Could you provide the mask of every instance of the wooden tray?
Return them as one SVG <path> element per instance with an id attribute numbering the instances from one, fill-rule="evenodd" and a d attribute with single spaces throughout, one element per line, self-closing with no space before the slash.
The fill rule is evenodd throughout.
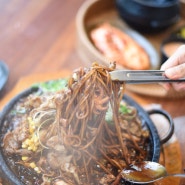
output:
<path id="1" fill-rule="evenodd" d="M 68 71 L 63 71 L 59 73 L 45 74 L 35 74 L 21 78 L 19 81 L 12 90 L 6 95 L 4 97 L 0 102 L 0 111 L 6 105 L 8 101 L 14 97 L 14 96 L 27 88 L 29 88 L 32 84 L 40 82 L 62 78 L 63 78 L 72 74 Z M 180 146 L 178 141 L 175 135 L 167 142 L 167 143 L 162 146 L 162 150 L 160 158 L 160 163 L 166 166 L 168 172 L 171 173 L 180 173 L 182 168 Z M 176 178 L 169 178 L 153 183 L 155 185 L 179 185 L 180 183 L 180 179 Z"/>
<path id="2" fill-rule="evenodd" d="M 92 62 L 96 61 L 107 65 L 110 61 L 107 59 L 95 48 L 90 39 L 89 33 L 93 26 L 100 23 L 107 22 L 116 26 L 124 31 L 126 26 L 129 27 L 119 16 L 117 11 L 115 7 L 115 0 L 86 0 L 79 10 L 76 18 L 77 38 L 77 49 L 78 53 L 85 65 L 91 65 Z M 170 91 L 166 91 L 161 85 L 157 84 L 150 84 L 144 85 L 138 84 L 140 85 L 127 85 L 127 89 L 135 93 L 142 94 L 142 95 L 159 97 L 168 98 L 179 98 L 185 96 L 185 91 L 176 91 L 172 88 Z M 150 42 L 158 54 L 158 58 L 153 51 L 149 50 L 149 54 L 153 67 L 159 69 L 160 67 L 160 47 L 161 43 L 172 31 L 185 24 L 185 20 L 180 20 L 178 23 L 170 27 L 162 32 L 153 34 L 140 34 Z M 141 39 L 137 41 L 139 41 L 140 45 L 143 45 L 145 41 Z M 135 31 L 130 28 L 130 32 Z"/>

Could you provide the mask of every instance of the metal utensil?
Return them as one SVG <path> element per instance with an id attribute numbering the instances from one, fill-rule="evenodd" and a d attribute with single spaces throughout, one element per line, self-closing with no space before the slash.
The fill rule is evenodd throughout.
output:
<path id="1" fill-rule="evenodd" d="M 160 180 L 164 178 L 171 177 L 181 177 L 185 178 L 185 174 L 168 174 L 165 167 L 162 165 L 158 163 L 149 161 L 142 161 L 144 162 L 139 162 L 129 166 L 129 167 L 123 170 L 122 170 L 121 174 L 122 178 L 129 182 L 131 182 L 135 184 L 146 184 Z"/>
<path id="2" fill-rule="evenodd" d="M 164 74 L 164 71 L 158 70 L 116 70 L 111 72 L 110 71 L 111 79 L 114 81 L 122 81 L 128 84 L 138 84 L 151 83 L 168 82 L 185 82 L 185 78 L 175 79 L 171 79 L 167 78 Z"/>

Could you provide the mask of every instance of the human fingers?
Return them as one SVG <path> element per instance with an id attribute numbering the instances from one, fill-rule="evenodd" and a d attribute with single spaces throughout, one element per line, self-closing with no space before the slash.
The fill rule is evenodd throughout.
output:
<path id="1" fill-rule="evenodd" d="M 169 59 L 164 63 L 163 64 L 161 67 L 161 70 L 165 70 L 174 66 L 176 66 L 180 64 L 185 63 L 185 44 L 184 44 L 182 45 L 181 45 Z"/>
<path id="2" fill-rule="evenodd" d="M 174 67 L 168 68 L 165 70 L 165 74 L 168 78 L 172 79 L 176 79 L 185 77 L 185 63 L 178 65 Z"/>
<path id="3" fill-rule="evenodd" d="M 185 83 L 184 82 L 181 82 L 177 83 L 173 83 L 172 85 L 173 87 L 176 91 L 185 90 Z"/>
<path id="4" fill-rule="evenodd" d="M 173 88 L 172 87 L 171 83 L 159 83 L 159 85 L 160 85 L 167 91 L 171 89 L 169 88 Z"/>
<path id="5" fill-rule="evenodd" d="M 184 82 L 181 82 L 177 83 L 158 83 L 167 91 L 168 91 L 173 88 L 174 89 L 177 91 L 185 90 L 185 83 Z"/>

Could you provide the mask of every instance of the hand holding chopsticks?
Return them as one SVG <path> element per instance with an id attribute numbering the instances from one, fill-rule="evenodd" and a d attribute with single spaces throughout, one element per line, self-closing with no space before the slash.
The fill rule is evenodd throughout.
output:
<path id="1" fill-rule="evenodd" d="M 161 70 L 164 70 L 164 73 L 167 78 L 171 79 L 175 79 L 184 78 L 185 76 L 185 44 L 181 46 L 180 46 L 172 56 L 161 66 Z M 166 84 L 161 84 L 167 89 L 169 89 L 171 85 L 174 89 L 178 90 L 180 90 L 184 89 L 185 91 L 185 83 L 174 83 L 170 84 L 168 83 L 164 83 Z"/>

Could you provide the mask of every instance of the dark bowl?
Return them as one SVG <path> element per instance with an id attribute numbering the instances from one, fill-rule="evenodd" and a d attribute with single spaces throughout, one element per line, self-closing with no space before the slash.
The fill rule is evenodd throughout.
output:
<path id="1" fill-rule="evenodd" d="M 126 95 L 122 98 L 130 105 L 136 107 L 137 110 L 140 117 L 142 121 L 142 126 L 149 130 L 150 135 L 149 142 L 148 151 L 148 155 L 146 160 L 158 162 L 160 154 L 161 143 L 165 142 L 172 136 L 174 128 L 173 126 L 173 122 L 169 114 L 164 111 L 160 110 L 156 111 L 152 111 L 148 113 L 138 104 L 131 98 Z M 9 126 L 5 120 L 7 115 L 12 109 L 12 108 L 20 99 L 25 97 L 33 93 L 40 91 L 40 89 L 36 87 L 32 87 L 22 92 L 13 98 L 4 108 L 0 113 L 0 128 L 1 126 L 0 135 L 0 141 L 2 144 L 4 134 L 6 133 L 9 128 Z M 6 160 L 6 157 L 3 151 L 3 147 L 1 144 L 0 149 L 0 165 L 1 163 L 0 172 L 1 172 L 0 176 L 4 178 L 5 180 L 5 184 L 8 185 L 8 184 L 13 185 L 24 185 L 21 181 L 10 168 Z M 166 117 L 167 117 L 170 123 L 171 127 L 167 136 L 161 141 L 160 136 L 159 138 L 158 132 L 154 124 L 150 118 L 149 115 L 154 113 L 158 113 L 162 114 Z"/>
<path id="2" fill-rule="evenodd" d="M 173 24 L 179 19 L 180 15 L 180 8 L 179 1 L 177 0 L 155 0 L 157 1 L 149 0 L 116 0 L 116 6 L 119 13 L 123 20 L 125 21 L 131 26 L 139 31 L 144 32 L 155 32 L 160 31 L 168 27 Z"/>

